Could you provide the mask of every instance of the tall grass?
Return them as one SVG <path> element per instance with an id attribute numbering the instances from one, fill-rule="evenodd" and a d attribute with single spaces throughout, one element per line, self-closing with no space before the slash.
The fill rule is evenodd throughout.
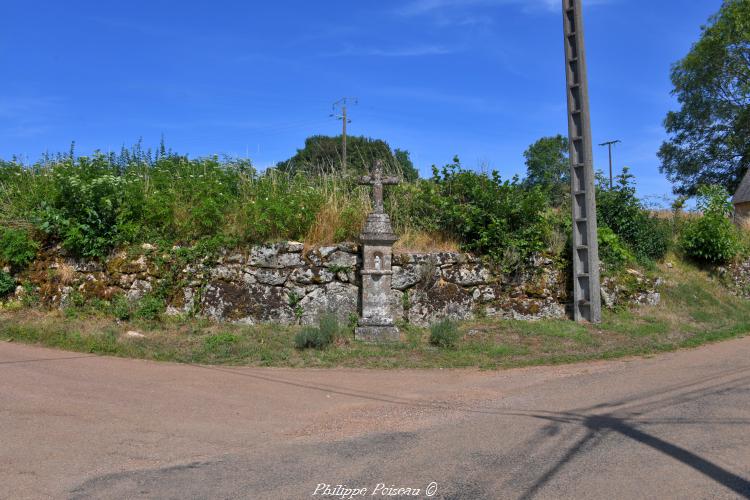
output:
<path id="1" fill-rule="evenodd" d="M 103 256 L 117 246 L 148 241 L 172 244 L 189 244 L 205 238 L 219 238 L 226 245 L 252 244 L 283 240 L 299 240 L 311 245 L 329 244 L 356 239 L 371 208 L 370 189 L 358 185 L 357 178 L 329 172 L 311 173 L 303 171 L 288 173 L 272 168 L 259 174 L 248 160 L 216 157 L 192 159 L 163 151 L 155 156 L 135 148 L 116 155 L 97 153 L 90 157 L 63 155 L 44 159 L 32 165 L 0 161 L 0 227 L 24 228 L 34 233 L 37 239 L 60 243 L 74 254 L 92 257 Z M 432 239 L 428 234 L 401 226 L 406 234 L 420 233 L 423 241 Z"/>
<path id="2" fill-rule="evenodd" d="M 323 184 L 324 202 L 316 214 L 315 218 L 304 239 L 307 244 L 314 245 L 325 245 L 347 240 L 355 240 L 362 228 L 368 213 L 371 211 L 371 200 L 368 191 L 361 187 L 350 189 L 344 186 L 342 181 L 334 176 L 328 175 Z"/>
<path id="3" fill-rule="evenodd" d="M 359 178 L 372 158 L 353 147 L 351 164 L 359 167 L 337 172 L 326 167 L 326 155 L 317 155 L 306 164 L 274 168 L 259 173 L 247 159 L 213 157 L 193 159 L 160 149 L 155 155 L 138 147 L 115 154 L 97 153 L 88 157 L 71 154 L 46 157 L 32 166 L 0 161 L 0 226 L 27 228 L 34 238 L 47 244 L 60 244 L 73 255 L 100 258 L 119 247 L 147 242 L 167 245 L 192 245 L 205 240 L 213 248 L 292 240 L 303 241 L 312 246 L 355 240 L 371 207 L 370 188 L 359 185 Z M 532 253 L 549 250 L 562 253 L 568 227 L 564 218 L 551 216 L 548 199 L 542 189 L 525 185 L 516 179 L 503 180 L 499 173 L 478 173 L 463 167 L 457 157 L 442 169 L 434 168 L 432 178 L 406 180 L 385 190 L 385 205 L 397 234 L 402 236 L 396 250 L 465 250 L 494 259 L 510 272 L 525 264 Z M 407 176 L 394 156 L 386 166 L 389 175 Z"/>

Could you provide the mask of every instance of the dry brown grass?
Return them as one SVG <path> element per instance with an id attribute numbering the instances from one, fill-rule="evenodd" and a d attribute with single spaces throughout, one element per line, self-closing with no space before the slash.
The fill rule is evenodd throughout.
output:
<path id="1" fill-rule="evenodd" d="M 410 229 L 406 229 L 399 235 L 399 239 L 394 246 L 394 251 L 398 253 L 415 252 L 432 252 L 436 251 L 451 252 L 455 252 L 459 251 L 459 244 L 455 241 L 443 235 Z"/>
<path id="2" fill-rule="evenodd" d="M 662 219 L 670 219 L 674 217 L 674 213 L 672 210 L 662 209 L 660 210 L 651 210 L 651 215 L 657 218 Z"/>
<path id="3" fill-rule="evenodd" d="M 66 263 L 61 263 L 57 270 L 57 274 L 59 278 L 61 284 L 66 285 L 72 284 L 76 276 L 76 272 L 74 267 Z"/>
<path id="4" fill-rule="evenodd" d="M 660 210 L 651 210 L 649 211 L 652 216 L 657 218 L 666 220 L 670 220 L 675 218 L 675 211 L 666 209 L 662 209 Z M 696 211 L 679 211 L 676 216 L 683 219 L 692 219 L 700 217 L 702 214 Z"/>
<path id="5" fill-rule="evenodd" d="M 366 193 L 357 194 L 355 198 L 346 198 L 339 193 L 333 192 L 329 196 L 326 202 L 316 215 L 316 220 L 308 232 L 304 240 L 305 244 L 310 247 L 335 244 L 344 240 L 355 240 L 360 232 L 371 209 L 371 202 Z M 410 252 L 459 251 L 458 243 L 443 235 L 424 232 L 408 228 L 404 228 L 398 232 L 399 239 L 394 246 L 395 252 Z"/>
<path id="6" fill-rule="evenodd" d="M 328 199 L 316 215 L 315 221 L 305 237 L 305 244 L 311 246 L 329 245 L 345 240 L 353 240 L 360 231 L 371 208 L 370 199 L 361 192 L 351 193 L 350 198 L 338 191 L 333 191 L 328 194 Z"/>

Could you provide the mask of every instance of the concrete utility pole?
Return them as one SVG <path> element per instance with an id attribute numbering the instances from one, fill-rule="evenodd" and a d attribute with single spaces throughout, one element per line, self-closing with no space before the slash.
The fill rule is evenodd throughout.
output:
<path id="1" fill-rule="evenodd" d="M 589 101 L 582 7 L 582 0 L 562 0 L 563 14 L 570 150 L 573 233 L 573 312 L 575 321 L 601 322 L 601 296 L 597 224 Z"/>
<path id="2" fill-rule="evenodd" d="M 598 145 L 601 146 L 608 146 L 609 152 L 609 171 L 610 189 L 614 188 L 613 187 L 613 167 L 612 146 L 622 142 L 621 140 L 615 140 L 613 141 L 606 142 Z"/>
<path id="3" fill-rule="evenodd" d="M 347 117 L 347 108 L 348 100 L 352 100 L 354 104 L 357 104 L 357 99 L 345 97 L 333 103 L 334 112 L 330 116 L 340 120 L 342 120 L 342 171 L 346 171 L 347 167 L 347 124 L 352 122 Z M 336 115 L 335 110 L 339 105 L 341 108 L 341 115 Z"/>

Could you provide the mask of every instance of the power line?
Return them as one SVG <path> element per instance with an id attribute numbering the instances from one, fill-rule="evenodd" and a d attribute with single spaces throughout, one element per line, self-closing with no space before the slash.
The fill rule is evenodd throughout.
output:
<path id="1" fill-rule="evenodd" d="M 622 142 L 621 140 L 612 140 L 598 145 L 601 146 L 608 146 L 609 152 L 609 169 L 610 189 L 614 188 L 613 187 L 613 166 L 612 168 L 613 161 L 612 150 L 612 146 Z"/>
<path id="2" fill-rule="evenodd" d="M 333 103 L 332 107 L 334 112 L 330 116 L 342 121 L 342 171 L 345 172 L 347 167 L 347 124 L 352 122 L 347 116 L 347 105 L 350 100 L 356 105 L 358 102 L 357 98 L 350 98 L 344 97 Z M 335 115 L 336 107 L 340 107 L 342 111 L 340 115 Z"/>

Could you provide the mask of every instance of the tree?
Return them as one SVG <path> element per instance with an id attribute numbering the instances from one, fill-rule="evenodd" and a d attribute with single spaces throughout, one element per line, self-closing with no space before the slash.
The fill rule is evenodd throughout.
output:
<path id="1" fill-rule="evenodd" d="M 633 182 L 634 176 L 629 173 L 628 167 L 624 167 L 622 173 L 616 177 L 616 182 L 613 187 L 609 188 L 609 179 L 601 179 L 596 195 L 597 207 L 597 220 L 600 228 L 607 228 L 613 231 L 633 252 L 641 261 L 656 260 L 663 258 L 668 249 L 671 238 L 671 229 L 669 225 L 653 216 L 647 211 L 636 195 L 636 188 Z"/>
<path id="2" fill-rule="evenodd" d="M 385 141 L 361 136 L 348 136 L 347 141 L 347 171 L 343 174 L 362 175 L 368 173 L 375 160 L 383 160 L 386 173 L 393 174 L 403 173 L 405 180 L 413 180 L 418 178 L 418 173 L 410 160 L 408 151 L 397 149 L 393 151 Z M 306 138 L 304 148 L 297 150 L 295 156 L 276 165 L 279 170 L 290 173 L 303 172 L 314 174 L 341 172 L 342 166 L 342 145 L 341 136 L 327 136 L 317 135 Z"/>
<path id="3" fill-rule="evenodd" d="M 660 147 L 659 156 L 662 163 L 660 169 L 674 185 L 675 194 L 694 195 L 701 185 L 718 184 L 733 193 L 750 165 L 750 51 L 750 0 L 725 0 L 719 12 L 711 18 L 708 26 L 703 27 L 701 37 L 685 58 L 672 67 L 671 78 L 674 87 L 672 94 L 676 96 L 681 106 L 681 110 L 668 113 L 664 126 L 671 137 Z"/>
<path id="4" fill-rule="evenodd" d="M 524 182 L 527 186 L 539 186 L 549 193 L 553 205 L 559 205 L 569 190 L 570 168 L 568 156 L 568 139 L 558 134 L 557 136 L 543 137 L 534 143 L 524 152 L 525 162 L 527 169 L 527 176 Z"/>
<path id="5" fill-rule="evenodd" d="M 402 150 L 397 148 L 394 152 L 394 158 L 402 173 L 405 180 L 410 182 L 419 179 L 419 172 L 414 166 L 410 158 L 410 153 L 406 150 Z"/>
<path id="6" fill-rule="evenodd" d="M 699 218 L 689 220 L 682 231 L 680 241 L 682 248 L 689 257 L 701 261 L 716 264 L 721 264 L 729 261 L 739 252 L 740 244 L 737 229 L 731 221 L 729 216 L 732 212 L 732 204 L 729 200 L 729 194 L 722 186 L 700 186 L 697 195 L 697 207 L 702 214 Z"/>

